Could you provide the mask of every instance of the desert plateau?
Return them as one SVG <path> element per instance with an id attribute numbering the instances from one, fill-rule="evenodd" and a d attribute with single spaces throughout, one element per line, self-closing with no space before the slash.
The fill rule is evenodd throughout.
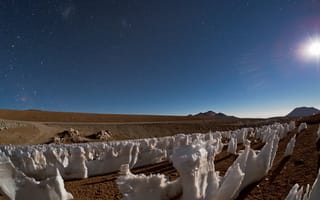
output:
<path id="1" fill-rule="evenodd" d="M 191 141 L 171 147 L 171 151 L 180 146 L 191 146 L 202 140 L 207 141 L 208 134 L 213 136 L 212 141 L 220 133 L 222 146 L 214 157 L 215 170 L 220 172 L 220 175 L 225 175 L 228 169 L 243 152 L 247 144 L 238 140 L 238 144 L 232 154 L 229 148 L 230 136 L 231 131 L 251 129 L 245 133 L 245 138 L 251 140 L 250 148 L 259 152 L 264 146 L 266 141 L 257 136 L 259 127 L 275 124 L 286 124 L 294 121 L 295 125 L 279 142 L 273 164 L 265 175 L 260 179 L 246 186 L 238 195 L 236 199 L 285 199 L 291 189 L 296 183 L 301 186 L 312 185 L 317 177 L 319 161 L 319 146 L 316 145 L 319 132 L 320 115 L 296 118 L 288 117 L 269 119 L 243 119 L 234 117 L 190 116 L 155 116 L 133 115 L 104 115 L 39 111 L 24 111 L 0 110 L 1 123 L 0 142 L 2 147 L 9 145 L 25 146 L 50 145 L 54 146 L 76 144 L 80 145 L 91 144 L 106 144 L 118 141 L 138 141 L 148 138 L 174 138 L 182 141 L 189 137 Z M 117 184 L 117 180 L 121 176 L 120 169 L 115 169 L 103 174 L 88 175 L 84 178 L 76 177 L 65 180 L 65 189 L 72 194 L 74 199 L 122 199 L 122 195 Z M 150 162 L 144 160 L 141 165 L 137 163 L 130 166 L 132 173 L 150 175 L 163 174 L 171 181 L 177 181 L 180 176 L 179 172 L 175 167 L 169 154 L 155 153 L 150 156 L 157 156 L 162 158 Z M 287 145 L 293 136 L 297 138 L 291 155 L 285 156 Z M 307 129 L 298 130 L 300 123 L 307 123 Z M 182 191 L 175 196 L 167 199 L 177 199 L 182 198 Z M 112 157 L 105 164 L 108 169 L 108 162 L 112 163 Z M 250 135 L 251 131 L 257 135 Z M 244 134 L 238 131 L 233 133 Z M 142 148 L 140 143 L 141 152 Z"/>

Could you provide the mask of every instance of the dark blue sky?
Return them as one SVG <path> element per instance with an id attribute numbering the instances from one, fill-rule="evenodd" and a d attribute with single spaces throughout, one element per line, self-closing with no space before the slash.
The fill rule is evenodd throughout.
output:
<path id="1" fill-rule="evenodd" d="M 285 114 L 294 107 L 303 105 L 320 107 L 320 69 L 319 61 L 302 59 L 298 52 L 306 40 L 320 36 L 320 0 L 185 0 L 181 1 L 169 0 L 132 0 L 128 1 L 116 0 L 8 0 L 0 2 L 0 108 L 21 109 L 35 109 L 88 112 L 111 113 L 182 114 L 211 110 L 239 116 L 271 116 Z"/>

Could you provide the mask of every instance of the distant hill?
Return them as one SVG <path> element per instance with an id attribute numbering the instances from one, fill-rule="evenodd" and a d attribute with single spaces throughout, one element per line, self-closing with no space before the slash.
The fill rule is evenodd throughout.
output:
<path id="1" fill-rule="evenodd" d="M 320 113 L 320 110 L 317 109 L 313 107 L 297 107 L 288 114 L 287 117 L 302 117 L 315 115 Z"/>
<path id="2" fill-rule="evenodd" d="M 219 113 L 221 112 L 217 113 L 212 111 L 208 111 L 203 113 L 201 112 L 199 113 L 194 115 L 190 115 L 188 116 L 201 117 L 226 117 L 228 116 L 223 113 Z"/>
<path id="3" fill-rule="evenodd" d="M 156 122 L 187 121 L 191 121 L 195 119 L 185 116 L 177 116 L 171 115 L 167 116 L 163 115 L 154 115 L 132 114 L 104 114 L 86 113 L 66 112 L 44 111 L 34 109 L 30 110 L 15 110 L 1 109 L 0 107 L 0 119 L 15 120 L 27 121 L 46 122 L 89 122 L 106 123 L 104 122 L 113 123 L 141 122 Z"/>

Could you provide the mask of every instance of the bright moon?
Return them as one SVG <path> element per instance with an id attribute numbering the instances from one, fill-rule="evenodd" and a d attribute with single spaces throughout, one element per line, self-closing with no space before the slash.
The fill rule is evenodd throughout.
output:
<path id="1" fill-rule="evenodd" d="M 303 45 L 302 50 L 302 54 L 304 58 L 312 60 L 316 60 L 319 61 L 320 59 L 320 37 L 312 37 L 314 38 L 309 38 Z"/>
<path id="2" fill-rule="evenodd" d="M 313 57 L 317 57 L 317 59 L 320 55 L 320 39 L 318 39 L 314 41 L 309 42 L 311 43 L 309 44 L 308 45 L 307 50 L 309 55 Z"/>

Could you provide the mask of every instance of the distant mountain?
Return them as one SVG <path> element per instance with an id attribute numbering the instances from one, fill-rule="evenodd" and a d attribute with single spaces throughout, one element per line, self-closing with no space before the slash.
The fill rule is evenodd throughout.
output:
<path id="1" fill-rule="evenodd" d="M 313 107 L 298 107 L 296 108 L 287 115 L 287 117 L 302 117 L 309 116 L 313 115 L 318 114 L 320 113 L 320 110 L 317 109 Z"/>
<path id="2" fill-rule="evenodd" d="M 223 113 L 220 112 L 215 115 L 217 117 L 227 117 L 227 115 Z"/>
<path id="3" fill-rule="evenodd" d="M 226 117 L 228 116 L 223 113 L 219 113 L 221 112 L 217 113 L 212 111 L 208 111 L 203 113 L 201 112 L 199 113 L 194 115 L 190 115 L 188 116 L 201 117 Z"/>
<path id="4" fill-rule="evenodd" d="M 200 113 L 193 115 L 196 116 L 201 116 L 212 117 L 216 116 L 217 113 L 216 113 L 212 111 L 208 111 L 203 113 L 201 111 Z"/>

